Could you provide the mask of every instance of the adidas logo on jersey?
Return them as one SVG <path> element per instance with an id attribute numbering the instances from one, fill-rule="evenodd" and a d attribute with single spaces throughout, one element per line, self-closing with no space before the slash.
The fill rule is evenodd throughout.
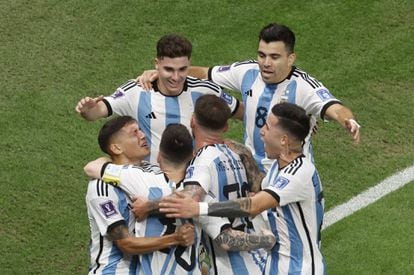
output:
<path id="1" fill-rule="evenodd" d="M 150 113 L 144 117 L 151 119 L 156 119 L 155 113 L 153 112 Z"/>
<path id="2" fill-rule="evenodd" d="M 244 93 L 244 94 L 248 96 L 252 97 L 252 89 L 249 90 Z"/>

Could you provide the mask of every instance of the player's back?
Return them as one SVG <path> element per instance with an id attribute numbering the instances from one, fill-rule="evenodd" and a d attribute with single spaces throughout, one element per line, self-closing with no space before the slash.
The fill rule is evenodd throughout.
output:
<path id="1" fill-rule="evenodd" d="M 248 196 L 248 187 L 245 169 L 239 156 L 232 151 L 226 144 L 215 144 L 202 147 L 197 153 L 187 170 L 187 174 L 186 183 L 193 181 L 201 184 L 207 194 L 204 201 L 209 202 L 214 202 L 230 200 Z M 221 274 L 257 274 L 263 271 L 267 256 L 266 251 L 262 250 L 244 251 L 226 251 L 214 242 L 215 231 L 211 224 L 212 220 L 210 218 L 200 217 L 200 221 L 206 234 L 203 234 L 203 242 L 206 249 L 212 260 L 212 266 L 210 272 Z M 254 231 L 253 224 L 249 218 L 229 218 L 232 229 L 248 233 Z"/>

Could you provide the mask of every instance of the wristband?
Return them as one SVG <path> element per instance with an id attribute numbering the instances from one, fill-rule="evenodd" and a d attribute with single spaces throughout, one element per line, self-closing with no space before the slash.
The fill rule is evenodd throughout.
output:
<path id="1" fill-rule="evenodd" d="M 356 125 L 358 129 L 362 127 L 353 119 L 349 119 L 350 122 L 355 124 Z"/>
<path id="2" fill-rule="evenodd" d="M 206 202 L 199 202 L 199 216 L 207 216 L 208 214 L 208 203 Z"/>

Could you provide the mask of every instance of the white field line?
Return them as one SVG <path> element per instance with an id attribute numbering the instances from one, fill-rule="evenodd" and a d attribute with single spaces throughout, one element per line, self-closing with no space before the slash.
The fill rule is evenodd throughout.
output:
<path id="1" fill-rule="evenodd" d="M 323 230 L 335 223 L 359 210 L 378 200 L 384 196 L 400 188 L 405 185 L 414 180 L 414 166 L 411 166 L 387 178 L 375 186 L 369 189 L 354 197 L 347 202 L 343 204 L 337 206 L 325 213 L 324 218 L 322 229 Z"/>

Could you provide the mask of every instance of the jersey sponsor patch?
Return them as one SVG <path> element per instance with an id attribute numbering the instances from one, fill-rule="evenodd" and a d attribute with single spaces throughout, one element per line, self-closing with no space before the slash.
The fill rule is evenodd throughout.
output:
<path id="1" fill-rule="evenodd" d="M 107 219 L 108 218 L 113 215 L 117 214 L 117 212 L 114 205 L 112 201 L 107 201 L 107 202 L 100 204 L 102 210 L 105 215 Z"/>
<path id="2" fill-rule="evenodd" d="M 281 176 L 280 176 L 275 180 L 277 181 L 271 184 L 271 185 L 278 189 L 282 189 L 289 183 L 289 179 L 285 178 Z"/>
<path id="3" fill-rule="evenodd" d="M 230 69 L 230 65 L 226 65 L 228 66 L 221 66 L 218 68 L 218 72 L 222 72 L 227 71 Z"/>
<path id="4" fill-rule="evenodd" d="M 115 99 L 121 97 L 123 97 L 125 94 L 123 90 L 119 88 L 110 96 Z"/>
<path id="5" fill-rule="evenodd" d="M 221 99 L 225 101 L 228 105 L 232 104 L 232 96 L 231 96 L 228 94 L 224 92 L 221 94 Z"/>
<path id="6" fill-rule="evenodd" d="M 328 100 L 332 98 L 334 98 L 332 94 L 326 89 L 321 89 L 316 92 L 319 97 L 324 101 Z"/>

